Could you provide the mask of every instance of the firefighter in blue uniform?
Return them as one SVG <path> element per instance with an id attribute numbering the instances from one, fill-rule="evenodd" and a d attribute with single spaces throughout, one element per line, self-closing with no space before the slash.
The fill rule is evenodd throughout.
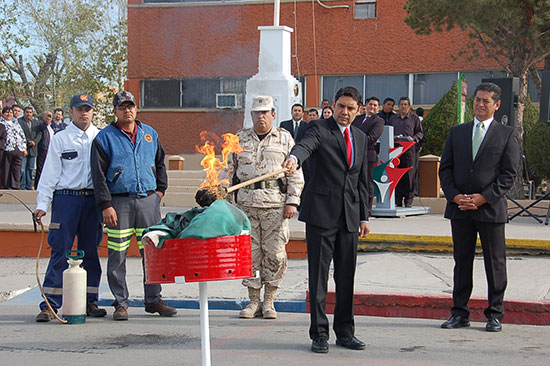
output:
<path id="1" fill-rule="evenodd" d="M 51 247 L 51 255 L 43 284 L 44 291 L 49 303 L 56 312 L 62 305 L 62 281 L 63 272 L 68 266 L 65 253 L 72 248 L 75 236 L 78 237 L 77 248 L 85 251 L 82 267 L 87 271 L 87 316 L 102 317 L 106 315 L 106 310 L 98 308 L 97 304 L 101 273 L 101 268 L 98 252 L 98 248 L 103 236 L 101 211 L 95 201 L 90 164 L 90 154 L 92 142 L 99 131 L 91 122 L 94 111 L 92 98 L 84 94 L 77 94 L 70 100 L 70 112 L 73 122 L 65 129 L 55 134 L 52 138 L 41 178 L 38 186 L 37 207 L 35 212 L 38 222 L 46 213 L 51 202 L 52 214 L 48 237 L 48 242 Z M 48 322 L 54 318 L 44 300 L 40 305 L 41 312 L 36 317 L 36 322 Z"/>

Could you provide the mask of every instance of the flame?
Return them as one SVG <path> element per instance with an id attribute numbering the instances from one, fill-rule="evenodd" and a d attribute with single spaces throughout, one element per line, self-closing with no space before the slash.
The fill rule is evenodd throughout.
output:
<path id="1" fill-rule="evenodd" d="M 203 142 L 203 146 L 196 146 L 197 151 L 205 155 L 201 162 L 203 169 L 207 174 L 206 180 L 201 183 L 200 188 L 205 188 L 207 189 L 216 187 L 222 184 L 229 185 L 228 179 L 219 180 L 219 173 L 228 167 L 228 157 L 230 153 L 240 154 L 243 150 L 239 143 L 239 137 L 230 133 L 226 133 L 222 135 L 223 142 L 220 144 L 220 139 L 214 132 L 202 131 L 200 134 L 201 141 Z M 222 160 L 216 157 L 215 148 L 221 145 Z"/>

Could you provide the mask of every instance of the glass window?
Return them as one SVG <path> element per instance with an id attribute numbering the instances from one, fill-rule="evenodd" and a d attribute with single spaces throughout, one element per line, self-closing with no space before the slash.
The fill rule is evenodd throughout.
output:
<path id="1" fill-rule="evenodd" d="M 355 76 L 323 76 L 322 80 L 323 84 L 322 91 L 322 99 L 327 99 L 332 102 L 336 93 L 340 88 L 350 86 L 355 88 L 362 93 L 363 87 L 363 79 L 364 79 L 362 75 L 357 75 Z"/>
<path id="2" fill-rule="evenodd" d="M 216 108 L 216 94 L 221 93 L 241 94 L 236 97 L 244 101 L 245 95 L 247 77 L 231 78 L 225 78 L 195 78 L 173 79 L 151 79 L 142 81 L 142 108 L 201 108 L 212 109 Z"/>
<path id="3" fill-rule="evenodd" d="M 454 81 L 457 80 L 458 73 L 434 73 L 432 74 L 415 74 L 414 78 L 413 101 L 415 105 L 422 104 L 436 104 L 441 98 L 445 94 L 450 90 Z"/>
<path id="4" fill-rule="evenodd" d="M 408 89 L 409 79 L 408 74 L 397 74 L 393 75 L 366 75 L 366 90 L 364 99 L 374 96 L 378 97 L 382 103 L 385 98 L 389 97 L 393 98 L 396 102 L 403 96 L 408 96 Z"/>
<path id="5" fill-rule="evenodd" d="M 376 0 L 358 0 L 354 6 L 354 18 L 359 19 L 376 18 Z"/>
<path id="6" fill-rule="evenodd" d="M 180 108 L 180 79 L 168 79 L 162 80 L 156 79 L 142 80 L 142 108 Z"/>
<path id="7" fill-rule="evenodd" d="M 465 72 L 463 73 L 468 83 L 468 95 L 470 98 L 473 94 L 475 89 L 478 85 L 482 83 L 482 79 L 489 78 L 498 78 L 507 77 L 507 73 L 503 71 L 483 71 L 479 72 Z"/>

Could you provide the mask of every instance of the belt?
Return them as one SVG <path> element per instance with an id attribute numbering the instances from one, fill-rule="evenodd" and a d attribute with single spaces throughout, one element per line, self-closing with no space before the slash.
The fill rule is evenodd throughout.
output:
<path id="1" fill-rule="evenodd" d="M 244 187 L 244 188 L 251 189 L 264 189 L 275 188 L 279 189 L 279 185 L 277 180 L 264 180 L 266 181 L 262 181 L 251 184 Z"/>
<path id="2" fill-rule="evenodd" d="M 67 195 L 84 197 L 85 196 L 90 196 L 94 195 L 94 190 L 92 189 L 70 190 L 72 189 L 63 189 L 61 190 L 56 190 L 54 191 L 54 195 Z"/>
<path id="3" fill-rule="evenodd" d="M 155 191 L 154 190 L 150 190 L 145 192 L 139 193 L 133 192 L 119 193 L 111 194 L 112 196 L 123 197 L 142 198 L 148 197 L 149 196 L 155 193 Z"/>

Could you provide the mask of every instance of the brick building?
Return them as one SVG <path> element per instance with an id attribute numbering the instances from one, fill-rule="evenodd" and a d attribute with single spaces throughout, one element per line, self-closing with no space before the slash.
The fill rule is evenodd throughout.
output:
<path id="1" fill-rule="evenodd" d="M 228 0 L 128 0 L 128 87 L 139 99 L 139 118 L 157 128 L 168 154 L 193 153 L 201 131 L 206 130 L 218 133 L 234 132 L 243 126 L 243 111 L 238 101 L 244 102 L 245 81 L 258 71 L 259 26 L 273 24 L 273 2 Z M 432 106 L 449 89 L 459 72 L 464 72 L 471 86 L 477 85 L 483 77 L 505 76 L 495 61 L 481 57 L 469 62 L 464 58 L 452 59 L 452 55 L 465 48 L 469 39 L 465 33 L 458 30 L 418 37 L 403 21 L 405 0 L 374 0 L 324 1 L 325 6 L 346 5 L 350 8 L 327 8 L 314 1 L 282 1 L 280 7 L 280 24 L 293 28 L 292 41 L 292 72 L 303 84 L 304 105 L 317 108 L 323 98 L 331 100 L 340 86 L 352 85 L 359 89 L 364 97 L 375 95 L 382 99 L 389 96 L 395 99 L 408 94 L 415 106 Z M 227 94 L 236 108 L 224 109 L 216 108 L 216 102 L 228 102 L 215 94 Z"/>

